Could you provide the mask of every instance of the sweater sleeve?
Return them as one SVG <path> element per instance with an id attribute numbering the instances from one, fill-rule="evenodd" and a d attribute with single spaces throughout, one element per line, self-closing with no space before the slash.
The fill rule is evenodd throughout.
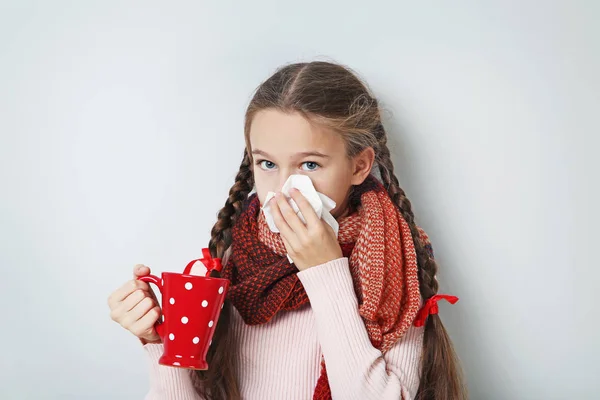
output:
<path id="1" fill-rule="evenodd" d="M 413 400 L 419 387 L 424 328 L 411 327 L 403 337 L 388 351 L 384 354 L 371 344 L 368 333 L 360 315 L 347 258 L 343 257 L 302 271 L 297 274 L 307 293 L 316 319 L 317 331 L 326 365 L 329 382 L 333 399 Z"/>
<path id="2" fill-rule="evenodd" d="M 164 366 L 159 364 L 158 361 L 163 352 L 163 344 L 147 344 L 143 346 L 149 358 L 150 370 L 150 389 L 144 400 L 203 400 L 196 391 L 194 385 L 193 371 L 187 369 Z"/>

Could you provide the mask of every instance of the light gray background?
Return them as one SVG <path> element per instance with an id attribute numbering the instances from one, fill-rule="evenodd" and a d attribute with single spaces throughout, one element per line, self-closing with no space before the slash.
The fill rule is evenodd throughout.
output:
<path id="1" fill-rule="evenodd" d="M 128 278 L 135 263 L 148 263 L 155 272 L 181 270 L 189 259 L 198 257 L 235 175 L 243 148 L 242 127 L 243 113 L 253 89 L 282 63 L 323 58 L 346 63 L 366 79 L 384 105 L 397 174 L 413 203 L 419 223 L 430 233 L 440 265 L 443 290 L 461 296 L 457 306 L 441 305 L 441 312 L 465 366 L 473 399 L 598 399 L 598 262 L 593 255 L 598 243 L 600 59 L 598 1 L 370 1 L 357 8 L 347 1 L 248 1 L 177 2 L 71 1 L 36 2 L 22 0 L 0 3 L 0 291 L 2 310 L 0 364 L 0 399 L 141 399 L 148 386 L 146 356 L 134 337 L 110 320 L 105 298 Z"/>

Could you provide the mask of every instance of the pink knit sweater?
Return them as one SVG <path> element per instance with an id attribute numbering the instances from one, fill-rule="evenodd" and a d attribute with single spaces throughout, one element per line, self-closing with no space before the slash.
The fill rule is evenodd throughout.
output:
<path id="1" fill-rule="evenodd" d="M 320 372 L 320 359 L 324 355 L 333 399 L 350 400 L 384 400 L 413 399 L 419 386 L 424 328 L 412 327 L 385 355 L 372 346 L 359 312 L 347 258 L 342 258 L 302 271 L 297 274 L 307 293 L 311 303 L 298 310 L 278 313 L 269 323 L 254 326 L 246 325 L 234 307 L 229 334 L 233 335 L 238 368 L 238 379 L 243 399 L 253 400 L 278 399 L 311 400 Z M 202 400 L 193 387 L 194 376 L 190 370 L 158 365 L 158 360 L 163 350 L 163 344 L 148 344 L 144 346 L 150 360 L 150 390 L 145 400 Z"/>

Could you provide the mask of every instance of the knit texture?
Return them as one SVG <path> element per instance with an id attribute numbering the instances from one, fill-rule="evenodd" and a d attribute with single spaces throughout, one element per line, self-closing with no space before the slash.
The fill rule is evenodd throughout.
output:
<path id="1" fill-rule="evenodd" d="M 366 328 L 372 345 L 383 353 L 389 350 L 410 328 L 420 307 L 420 298 L 416 252 L 409 226 L 381 183 L 374 176 L 369 176 L 361 185 L 355 188 L 350 200 L 352 211 L 348 216 L 340 220 L 339 240 L 344 256 L 348 257 L 354 290 L 359 304 L 359 312 Z M 231 281 L 228 297 L 247 325 L 267 324 L 279 311 L 295 310 L 309 302 L 307 294 L 297 275 L 298 269 L 288 261 L 284 244 L 280 236 L 270 231 L 260 210 L 259 199 L 254 194 L 248 200 L 232 231 L 233 240 L 231 257 L 223 272 L 225 277 Z M 313 396 L 315 400 L 332 399 L 324 358 L 321 362 L 321 373 Z M 424 233 L 417 240 L 426 241 L 428 237 Z"/>

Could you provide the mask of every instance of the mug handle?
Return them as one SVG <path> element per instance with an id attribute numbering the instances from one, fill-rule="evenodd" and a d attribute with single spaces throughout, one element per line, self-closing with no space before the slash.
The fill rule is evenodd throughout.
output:
<path id="1" fill-rule="evenodd" d="M 163 291 L 163 287 L 160 278 L 154 275 L 148 275 L 144 276 L 138 277 L 138 280 L 146 282 L 155 284 L 158 288 L 161 295 L 162 297 Z M 159 336 L 164 340 L 164 328 L 161 322 L 157 321 L 155 324 L 155 328 Z"/>
<path id="2" fill-rule="evenodd" d="M 183 274 L 189 275 L 191 271 L 192 266 L 198 261 L 202 262 L 207 268 L 206 277 L 209 277 L 212 271 L 215 270 L 221 272 L 222 268 L 221 259 L 219 258 L 212 258 L 210 251 L 207 247 L 202 249 L 203 258 L 190 261 L 185 268 Z"/>

